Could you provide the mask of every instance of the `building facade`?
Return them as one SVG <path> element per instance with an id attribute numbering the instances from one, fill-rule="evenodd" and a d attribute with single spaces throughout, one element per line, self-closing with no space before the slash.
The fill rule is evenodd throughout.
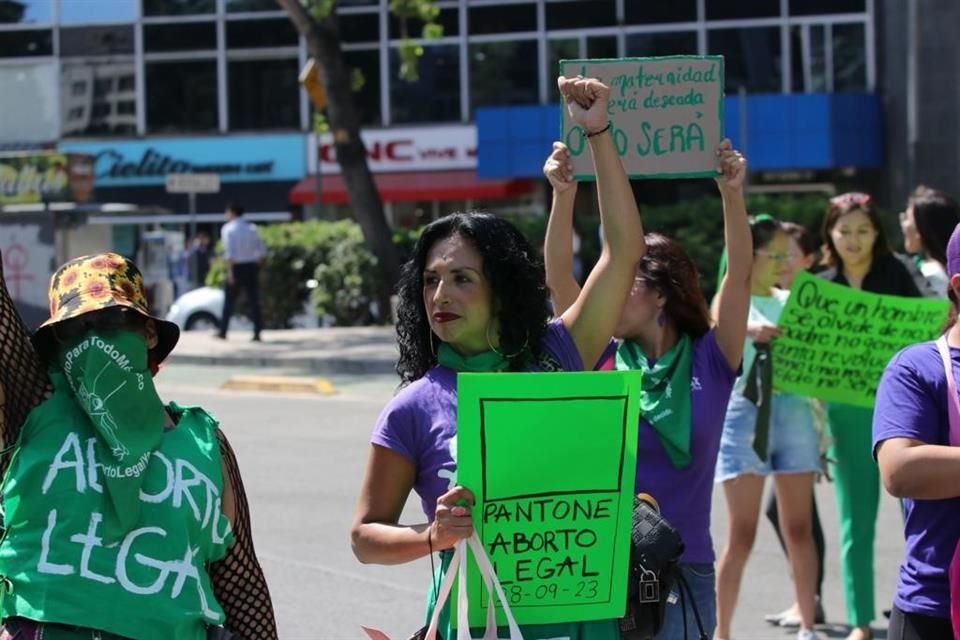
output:
<path id="1" fill-rule="evenodd" d="M 932 0 L 913 12 L 920 33 L 919 56 L 910 67 L 901 60 L 908 7 L 917 0 L 513 0 L 438 0 L 443 37 L 424 41 L 417 82 L 399 80 L 401 25 L 390 13 L 388 0 L 339 0 L 338 19 L 347 64 L 355 70 L 357 107 L 374 140 L 403 139 L 376 172 L 424 173 L 421 193 L 391 189 L 398 218 L 506 199 L 513 206 L 536 206 L 529 196 L 548 148 L 540 138 L 522 139 L 507 134 L 504 122 L 531 117 L 530 107 L 543 109 L 536 117 L 556 119 L 558 61 L 567 58 L 718 54 L 726 56 L 727 132 L 746 149 L 759 181 L 830 182 L 837 174 L 887 187 L 880 174 L 900 175 L 889 186 L 888 199 L 901 198 L 910 183 L 927 179 L 950 191 L 959 166 L 956 138 L 959 95 L 945 89 L 955 84 L 960 46 L 937 31 L 940 12 L 957 17 L 955 2 Z M 51 143 L 64 150 L 90 152 L 97 158 L 98 198 L 183 208 L 184 204 L 163 192 L 165 172 L 213 170 L 222 174 L 223 192 L 199 197 L 200 211 L 217 211 L 227 197 L 244 200 L 253 211 L 280 211 L 317 201 L 338 202 L 343 196 L 320 140 L 309 134 L 314 114 L 296 78 L 306 59 L 306 47 L 274 0 L 0 0 L 0 145 Z M 915 105 L 910 154 L 905 154 L 907 102 Z M 941 121 L 952 122 L 952 141 L 938 139 Z M 437 134 L 455 132 L 450 145 L 435 144 Z M 437 180 L 451 183 L 443 190 L 430 188 Z M 421 25 L 408 24 L 409 33 L 418 35 Z M 435 173 L 460 171 L 457 179 Z M 371 152 L 386 157 L 387 147 Z M 807 148 L 816 138 L 816 154 Z"/>

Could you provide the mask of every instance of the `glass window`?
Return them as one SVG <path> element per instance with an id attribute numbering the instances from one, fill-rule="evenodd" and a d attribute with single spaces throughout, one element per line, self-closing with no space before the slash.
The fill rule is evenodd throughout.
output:
<path id="1" fill-rule="evenodd" d="M 78 57 L 123 54 L 134 54 L 134 33 L 132 25 L 117 25 L 113 26 L 68 27 L 60 29 L 60 51 L 62 57 Z"/>
<path id="2" fill-rule="evenodd" d="M 825 25 L 810 25 L 808 26 L 795 26 L 791 28 L 792 74 L 792 91 L 800 93 L 806 92 L 811 93 L 824 92 L 828 90 L 828 76 L 826 66 L 825 43 Z M 808 29 L 808 57 L 805 57 L 803 47 L 803 35 L 804 29 Z"/>
<path id="3" fill-rule="evenodd" d="M 780 31 L 778 27 L 712 30 L 708 32 L 708 54 L 713 55 L 725 55 L 725 88 L 728 93 L 736 92 L 741 86 L 752 92 L 781 92 L 782 66 L 780 44 Z"/>
<path id="4" fill-rule="evenodd" d="M 863 24 L 838 24 L 833 26 L 833 58 L 834 92 L 850 92 L 865 91 L 867 87 L 867 69 L 865 35 L 865 28 Z"/>
<path id="5" fill-rule="evenodd" d="M 549 2 L 545 5 L 546 19 L 546 26 L 548 30 L 561 29 L 574 29 L 610 26 L 616 25 L 616 4 L 614 0 L 566 0 L 558 2 Z"/>
<path id="6" fill-rule="evenodd" d="M 710 0 L 706 3 L 706 16 L 708 20 L 726 20 L 767 17 L 775 17 L 780 15 L 780 0 Z"/>
<path id="7" fill-rule="evenodd" d="M 63 135 L 70 136 L 135 134 L 136 128 L 134 65 L 132 61 L 107 63 L 85 62 L 65 62 L 61 71 L 61 94 L 63 119 L 62 126 Z M 119 104 L 130 104 L 129 110 L 121 109 Z"/>
<path id="8" fill-rule="evenodd" d="M 198 23 L 155 24 L 144 25 L 144 47 L 146 52 L 165 52 L 216 49 L 217 38 L 216 33 L 216 25 L 212 22 L 200 22 Z"/>
<path id="9" fill-rule="evenodd" d="M 97 2 L 89 0 L 59 0 L 60 4 L 59 20 L 61 24 L 97 23 L 134 22 L 138 16 L 139 0 L 113 0 Z"/>
<path id="10" fill-rule="evenodd" d="M 267 20 L 247 20 L 227 21 L 226 26 L 226 40 L 229 49 L 298 46 L 298 34 L 288 18 L 278 18 Z"/>
<path id="11" fill-rule="evenodd" d="M 277 4 L 276 0 L 226 0 L 226 11 L 229 13 L 253 12 L 276 11 L 281 10 L 281 7 Z"/>
<path id="12" fill-rule="evenodd" d="M 365 125 L 382 123 L 380 90 L 381 86 L 380 61 L 379 50 L 356 50 L 343 52 L 345 65 L 352 74 L 360 74 L 363 80 L 362 85 L 353 92 L 355 104 L 360 113 L 361 123 Z M 405 83 L 394 75 L 393 83 Z"/>
<path id="13" fill-rule="evenodd" d="M 0 35 L 0 58 L 7 57 L 21 57 L 48 56 L 52 55 L 52 31 L 48 30 L 3 31 Z"/>
<path id="14" fill-rule="evenodd" d="M 443 27 L 443 36 L 454 36 L 459 35 L 459 10 L 456 8 L 441 9 L 436 22 Z M 408 37 L 413 38 L 418 38 L 422 37 L 423 25 L 424 23 L 418 19 L 407 18 L 407 29 Z M 403 38 L 400 27 L 400 20 L 391 11 L 390 16 L 390 39 L 398 39 Z"/>
<path id="15" fill-rule="evenodd" d="M 300 128 L 300 108 L 297 59 L 285 60 L 256 60 L 228 62 L 229 123 L 232 130 L 243 130 L 289 128 Z"/>
<path id="16" fill-rule="evenodd" d="M 368 13 L 366 14 L 339 14 L 337 18 L 339 33 L 343 42 L 353 43 L 368 42 L 375 42 L 379 41 L 380 34 L 379 27 L 379 15 L 375 13 Z"/>
<path id="17" fill-rule="evenodd" d="M 424 52 L 419 61 L 419 81 L 409 82 L 399 79 L 400 58 L 395 48 L 390 50 L 390 77 L 391 111 L 393 122 L 399 123 L 459 121 L 461 107 L 459 61 L 459 47 L 455 45 L 433 45 L 424 47 Z"/>
<path id="18" fill-rule="evenodd" d="M 124 114 L 128 115 L 135 114 L 135 102 L 131 100 L 125 100 L 117 103 L 117 110 L 118 114 Z"/>
<path id="19" fill-rule="evenodd" d="M 697 37 L 696 32 L 677 32 L 673 33 L 656 33 L 628 34 L 625 39 L 625 56 L 630 57 L 647 57 L 690 54 L 695 56 L 698 52 Z"/>
<path id="20" fill-rule="evenodd" d="M 468 15 L 469 34 L 473 35 L 482 34 L 495 34 L 511 32 L 537 31 L 537 13 L 535 4 L 518 4 L 506 6 L 490 6 L 470 7 Z"/>
<path id="21" fill-rule="evenodd" d="M 469 48 L 471 111 L 483 106 L 500 106 L 538 103 L 538 57 L 536 41 L 515 41 L 471 44 Z"/>
<path id="22" fill-rule="evenodd" d="M 47 142 L 59 138 L 60 126 L 60 104 L 51 98 L 56 92 L 59 70 L 56 62 L 44 62 L 37 64 L 0 65 L 0 112 L 0 140 L 8 142 Z M 5 32 L 0 38 L 0 42 L 4 41 L 10 34 Z"/>
<path id="23" fill-rule="evenodd" d="M 607 58 L 619 58 L 618 52 L 617 39 L 615 36 L 595 36 L 587 38 L 587 57 L 596 59 Z"/>
<path id="24" fill-rule="evenodd" d="M 697 0 L 671 0 L 667 1 L 626 1 L 624 7 L 624 16 L 626 24 L 642 24 L 680 22 L 693 22 L 697 20 Z"/>
<path id="25" fill-rule="evenodd" d="M 0 2 L 0 23 L 45 24 L 50 24 L 52 20 L 52 0 L 5 0 Z"/>
<path id="26" fill-rule="evenodd" d="M 574 38 L 569 39 L 557 39 L 549 40 L 547 46 L 546 74 L 548 90 L 548 101 L 555 102 L 560 99 L 559 92 L 556 79 L 560 73 L 559 61 L 565 59 L 577 59 L 582 58 L 579 49 L 579 40 Z"/>
<path id="27" fill-rule="evenodd" d="M 215 13 L 216 7 L 216 0 L 143 0 L 143 16 L 150 16 L 195 15 L 200 14 L 211 14 Z"/>
<path id="28" fill-rule="evenodd" d="M 866 11 L 865 0 L 790 0 L 789 5 L 789 10 L 791 15 L 811 15 L 841 13 L 858 13 Z"/>
<path id="29" fill-rule="evenodd" d="M 147 63 L 146 68 L 146 81 L 147 127 L 150 132 L 208 131 L 216 129 L 218 123 L 216 62 L 212 61 Z"/>

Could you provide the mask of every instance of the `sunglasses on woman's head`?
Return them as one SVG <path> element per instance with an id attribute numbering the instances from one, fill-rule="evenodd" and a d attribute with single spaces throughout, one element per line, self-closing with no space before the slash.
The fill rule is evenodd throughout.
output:
<path id="1" fill-rule="evenodd" d="M 69 341 L 78 339 L 91 330 L 104 331 L 115 331 L 128 328 L 141 328 L 145 322 L 145 318 L 136 312 L 124 307 L 113 307 L 92 312 L 79 317 L 70 319 L 56 324 L 52 327 L 54 335 L 59 341 Z"/>

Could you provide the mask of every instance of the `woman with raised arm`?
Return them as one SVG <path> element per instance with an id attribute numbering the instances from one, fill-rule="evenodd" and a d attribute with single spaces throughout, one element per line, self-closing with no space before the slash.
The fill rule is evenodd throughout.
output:
<path id="1" fill-rule="evenodd" d="M 621 305 L 630 288 L 635 268 L 644 251 L 639 213 L 609 130 L 607 116 L 608 88 L 596 79 L 558 79 L 571 116 L 587 133 L 596 172 L 602 220 L 610 231 L 597 266 L 585 284 L 583 293 L 564 314 L 549 322 L 543 270 L 536 251 L 514 226 L 491 214 L 453 214 L 428 225 L 419 238 L 410 261 L 404 267 L 399 285 L 398 332 L 400 355 L 398 370 L 405 386 L 386 406 L 375 426 L 352 532 L 353 551 L 362 563 L 404 564 L 441 551 L 441 572 L 446 570 L 454 544 L 472 534 L 470 487 L 456 487 L 457 373 L 477 371 L 577 371 L 596 361 L 608 343 L 616 321 L 608 311 Z M 617 620 L 523 627 L 525 640 L 541 640 L 566 636 L 587 640 L 618 640 Z M 411 490 L 419 494 L 427 522 L 401 525 L 399 516 Z M 440 632 L 444 638 L 453 638 L 448 611 L 442 612 Z M 436 593 L 431 591 L 430 614 Z"/>
<path id="2" fill-rule="evenodd" d="M 151 380 L 180 337 L 177 326 L 149 314 L 142 274 L 132 262 L 115 253 L 72 259 L 53 275 L 49 293 L 51 316 L 31 338 L 17 314 L 0 272 L 0 419 L 3 449 L 13 450 L 3 461 L 2 496 L 5 534 L 0 544 L 1 640 L 78 639 L 141 640 L 267 639 L 278 638 L 270 595 L 252 543 L 248 506 L 236 458 L 217 421 L 201 408 L 162 403 Z"/>
<path id="3" fill-rule="evenodd" d="M 678 530 L 686 546 L 680 565 L 707 633 L 712 637 L 715 621 L 715 556 L 710 531 L 710 509 L 715 465 L 719 449 L 724 413 L 741 362 L 749 306 L 752 248 L 742 190 L 747 161 L 725 140 L 718 149 L 718 185 L 723 203 L 725 242 L 730 254 L 728 270 L 718 289 L 719 321 L 712 328 L 707 302 L 702 292 L 695 263 L 676 242 L 660 234 L 633 235 L 631 241 L 647 249 L 634 274 L 633 287 L 620 312 L 614 334 L 622 340 L 614 354 L 597 367 L 642 370 L 636 490 L 652 495 L 659 503 L 662 515 Z M 555 190 L 545 247 L 547 276 L 556 314 L 562 314 L 581 294 L 571 271 L 571 232 L 575 191 L 569 153 L 564 145 L 557 143 L 543 170 Z M 679 593 L 670 598 L 659 640 L 694 637 L 695 617 L 690 600 Z M 614 233 L 604 222 L 604 237 Z"/>

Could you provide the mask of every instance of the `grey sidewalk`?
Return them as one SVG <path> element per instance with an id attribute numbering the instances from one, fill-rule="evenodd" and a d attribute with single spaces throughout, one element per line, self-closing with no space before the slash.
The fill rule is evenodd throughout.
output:
<path id="1" fill-rule="evenodd" d="M 346 327 L 309 329 L 269 330 L 262 333 L 262 343 L 251 342 L 250 331 L 239 330 L 230 334 L 227 340 L 220 340 L 211 333 L 203 331 L 183 331 L 179 343 L 169 359 L 170 364 L 191 364 L 227 366 L 296 368 L 319 374 L 392 374 L 398 356 L 394 327 Z"/>

